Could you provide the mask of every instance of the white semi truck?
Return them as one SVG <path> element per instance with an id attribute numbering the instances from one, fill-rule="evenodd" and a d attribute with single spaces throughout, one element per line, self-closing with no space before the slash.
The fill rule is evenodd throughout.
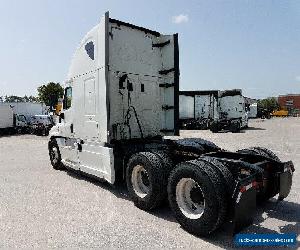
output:
<path id="1" fill-rule="evenodd" d="M 210 130 L 213 132 L 217 132 L 224 129 L 230 130 L 232 132 L 239 132 L 243 128 L 248 127 L 248 114 L 245 105 L 245 100 L 242 94 L 242 90 L 237 89 L 230 90 L 220 91 L 218 97 L 218 114 L 219 112 L 218 118 L 213 121 L 210 125 Z"/>
<path id="2" fill-rule="evenodd" d="M 286 197 L 290 191 L 294 167 L 292 162 L 281 162 L 271 151 L 261 148 L 251 148 L 233 152 L 222 150 L 213 143 L 198 138 L 180 139 L 166 139 L 165 135 L 179 135 L 178 125 L 179 74 L 178 34 L 166 35 L 111 18 L 107 12 L 101 20 L 83 39 L 76 51 L 72 61 L 66 85 L 63 106 L 59 123 L 51 129 L 48 147 L 51 164 L 54 169 L 70 168 L 114 184 L 118 181 L 126 181 L 129 195 L 137 207 L 146 210 L 154 209 L 168 199 L 171 208 L 182 227 L 193 234 L 204 235 L 212 233 L 226 221 L 234 221 L 236 231 L 249 224 L 256 206 L 256 200 L 265 200 L 279 193 L 280 200 Z"/>

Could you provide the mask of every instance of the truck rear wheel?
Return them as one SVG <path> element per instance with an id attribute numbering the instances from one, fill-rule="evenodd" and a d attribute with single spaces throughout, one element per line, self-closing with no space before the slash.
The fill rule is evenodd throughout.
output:
<path id="1" fill-rule="evenodd" d="M 212 122 L 210 126 L 210 131 L 214 133 L 216 133 L 220 131 L 220 128 L 219 123 L 215 122 Z"/>
<path id="2" fill-rule="evenodd" d="M 231 196 L 234 190 L 235 184 L 235 182 L 232 174 L 228 168 L 227 168 L 226 164 L 222 162 L 217 158 L 206 156 L 204 156 L 200 158 L 197 160 L 201 160 L 210 163 L 219 173 L 220 174 L 224 184 L 225 184 L 226 192 L 228 196 Z"/>
<path id="3" fill-rule="evenodd" d="M 158 155 L 150 152 L 141 152 L 133 155 L 129 160 L 126 172 L 126 181 L 129 194 L 135 205 L 139 208 L 145 210 L 151 210 L 160 205 L 167 196 L 166 187 L 166 178 L 168 171 L 164 168 L 164 164 Z"/>
<path id="4" fill-rule="evenodd" d="M 203 161 L 194 160 L 194 161 L 185 162 L 178 164 L 169 177 L 168 188 L 168 197 L 171 209 L 174 213 L 176 218 L 183 228 L 192 234 L 201 235 L 208 235 L 218 228 L 223 222 L 225 218 L 227 205 L 224 191 L 222 188 L 222 182 L 219 173 Z"/>
<path id="5" fill-rule="evenodd" d="M 257 195 L 258 202 L 259 201 L 265 201 L 275 196 L 278 192 L 278 187 L 275 176 L 267 170 L 264 171 L 268 172 L 265 174 L 269 177 L 265 180 L 267 183 L 265 187 Z M 270 150 L 262 147 L 251 147 L 249 148 L 236 151 L 239 153 L 246 153 L 252 155 L 258 155 L 266 157 L 276 161 L 280 161 L 279 157 L 274 153 Z"/>
<path id="6" fill-rule="evenodd" d="M 240 132 L 241 128 L 241 122 L 239 121 L 232 121 L 229 127 L 229 129 L 232 133 L 236 133 Z"/>
<path id="7" fill-rule="evenodd" d="M 64 167 L 61 161 L 61 156 L 59 148 L 55 139 L 51 139 L 48 146 L 49 151 L 49 155 L 51 163 L 54 169 L 59 170 L 64 168 Z"/>

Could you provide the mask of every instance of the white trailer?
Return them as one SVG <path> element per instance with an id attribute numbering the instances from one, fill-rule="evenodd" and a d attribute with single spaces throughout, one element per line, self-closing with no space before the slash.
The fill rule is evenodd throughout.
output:
<path id="1" fill-rule="evenodd" d="M 207 129 L 211 121 L 218 119 L 218 106 L 217 101 L 218 95 L 218 91 L 213 90 L 209 91 L 180 91 L 179 96 L 179 107 L 180 113 L 179 111 L 180 124 L 182 128 L 195 129 Z"/>
<path id="2" fill-rule="evenodd" d="M 13 131 L 14 127 L 14 123 L 13 112 L 12 108 L 8 105 L 2 105 L 2 102 L 0 105 L 0 134 L 10 133 Z"/>
<path id="3" fill-rule="evenodd" d="M 179 117 L 181 120 L 185 120 L 194 119 L 195 117 L 195 103 L 194 98 L 195 97 L 182 94 L 180 94 L 179 99 Z"/>
<path id="4" fill-rule="evenodd" d="M 126 181 L 130 197 L 136 206 L 145 210 L 153 210 L 168 198 L 170 206 L 177 220 L 189 232 L 200 235 L 210 234 L 226 221 L 234 219 L 236 232 L 251 222 L 251 216 L 255 208 L 256 197 L 267 199 L 279 193 L 280 200 L 287 196 L 290 189 L 292 172 L 294 168 L 291 162 L 282 162 L 271 152 L 261 148 L 251 149 L 233 153 L 222 150 L 213 143 L 198 138 L 180 139 L 165 139 L 165 135 L 179 135 L 178 125 L 179 74 L 178 34 L 166 35 L 111 18 L 107 12 L 98 25 L 85 36 L 74 55 L 66 84 L 63 106 L 59 123 L 51 129 L 48 147 L 51 164 L 54 169 L 71 168 L 97 178 L 103 179 L 112 184 L 118 181 Z"/>
<path id="5" fill-rule="evenodd" d="M 14 114 L 17 114 L 27 116 L 25 117 L 36 115 L 46 115 L 47 113 L 47 108 L 45 104 L 41 103 L 22 102 L 13 102 L 9 103 L 5 103 L 5 104 L 10 105 L 13 109 Z"/>

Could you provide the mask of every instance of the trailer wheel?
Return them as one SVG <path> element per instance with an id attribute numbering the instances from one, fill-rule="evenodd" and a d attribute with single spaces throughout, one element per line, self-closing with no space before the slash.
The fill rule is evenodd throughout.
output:
<path id="1" fill-rule="evenodd" d="M 48 146 L 50 159 L 52 165 L 54 169 L 59 170 L 63 169 L 64 167 L 61 161 L 61 156 L 59 148 L 55 139 L 51 139 Z"/>
<path id="2" fill-rule="evenodd" d="M 218 173 L 206 163 L 204 161 L 192 160 L 194 161 L 185 162 L 178 164 L 169 177 L 168 186 L 168 197 L 170 206 L 181 226 L 189 232 L 198 235 L 208 235 L 218 228 L 223 222 L 225 218 L 227 206 L 224 190 L 222 187 L 222 181 Z"/>
<path id="3" fill-rule="evenodd" d="M 267 170 L 266 170 L 268 177 L 268 182 L 266 186 L 262 191 L 257 194 L 258 201 L 265 201 L 275 196 L 278 192 L 278 187 L 275 176 Z M 246 153 L 252 155 L 258 155 L 266 157 L 276 161 L 280 162 L 280 160 L 278 156 L 270 150 L 266 148 L 262 147 L 251 147 L 249 148 L 236 151 L 239 153 Z"/>
<path id="4" fill-rule="evenodd" d="M 166 187 L 166 180 L 167 172 L 162 161 L 156 154 L 149 152 L 141 152 L 133 155 L 129 160 L 128 165 L 126 171 L 126 179 L 129 195 L 137 207 L 144 210 L 151 210 L 160 205 L 167 196 Z"/>

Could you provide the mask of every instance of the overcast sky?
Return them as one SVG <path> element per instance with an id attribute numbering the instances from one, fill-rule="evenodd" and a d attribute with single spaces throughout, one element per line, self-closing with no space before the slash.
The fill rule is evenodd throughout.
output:
<path id="1" fill-rule="evenodd" d="M 258 98 L 289 93 L 300 93 L 300 1 L 279 1 L 257 0 L 215 1 L 211 0 L 201 1 L 197 0 L 193 1 L 145 1 L 83 0 L 79 1 L 55 0 L 0 0 L 0 95 L 12 94 L 19 95 L 35 95 L 37 86 L 50 81 L 64 82 L 71 59 L 75 49 L 87 31 L 97 24 L 105 11 L 109 10 L 112 18 L 118 19 L 165 33 L 179 33 L 180 59 L 180 68 L 181 72 L 180 85 L 180 90 L 196 90 L 242 88 L 246 96 Z"/>

